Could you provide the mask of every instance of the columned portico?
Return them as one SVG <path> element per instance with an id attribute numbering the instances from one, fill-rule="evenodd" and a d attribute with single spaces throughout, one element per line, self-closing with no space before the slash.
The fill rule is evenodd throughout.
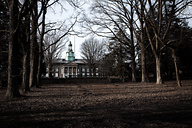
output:
<path id="1" fill-rule="evenodd" d="M 100 69 L 100 71 L 97 67 L 95 71 L 91 69 L 89 69 L 88 65 L 86 61 L 87 60 L 79 59 L 75 59 L 74 53 L 72 47 L 72 43 L 70 42 L 69 41 L 68 50 L 66 53 L 66 59 L 58 59 L 54 64 L 52 72 L 53 75 L 52 76 L 56 78 L 60 78 L 77 77 L 96 77 L 101 75 L 103 73 L 99 72 L 103 70 Z"/>
<path id="2" fill-rule="evenodd" d="M 54 73 L 58 73 L 58 75 L 60 78 L 73 77 L 77 77 L 78 73 L 78 69 L 77 71 L 78 67 L 76 64 L 70 65 L 72 64 L 67 64 L 67 65 L 60 67 L 58 67 L 58 72 L 54 72 Z M 55 77 L 57 76 L 55 75 L 54 75 Z M 55 68 L 57 68 L 56 66 Z"/>

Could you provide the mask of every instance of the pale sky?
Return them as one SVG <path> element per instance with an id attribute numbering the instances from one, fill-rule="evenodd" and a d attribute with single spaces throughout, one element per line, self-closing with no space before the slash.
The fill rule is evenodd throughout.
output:
<path id="1" fill-rule="evenodd" d="M 56 4 L 52 6 L 52 7 L 48 9 L 46 17 L 46 21 L 47 23 L 52 22 L 57 22 L 58 24 L 64 22 L 62 21 L 66 21 L 66 24 L 68 24 L 72 23 L 74 19 L 69 17 L 76 15 L 77 15 L 77 11 L 81 12 L 80 9 L 76 9 L 74 8 L 65 1 L 60 1 L 62 5 Z M 73 48 L 75 55 L 76 60 L 81 58 L 80 47 L 82 43 L 87 37 L 83 37 L 81 38 L 74 35 L 71 35 L 67 37 L 69 37 L 69 41 L 67 43 L 66 47 L 63 49 L 62 58 L 65 58 L 68 44 L 70 40 L 72 42 Z M 86 0 L 87 3 L 83 5 L 81 9 L 88 10 L 89 6 L 90 4 L 91 6 L 91 0 Z M 81 29 L 80 28 L 77 23 L 74 27 L 75 30 Z M 189 25 L 192 26 L 192 19 L 191 19 L 187 21 L 189 21 Z M 66 9 L 64 10 L 63 8 L 62 10 L 62 6 Z M 79 19 L 81 16 L 80 14 Z M 65 29 L 67 27 L 66 25 Z M 70 26 L 69 24 L 68 26 Z"/>
<path id="2" fill-rule="evenodd" d="M 63 23 L 61 22 L 66 21 L 66 24 L 69 24 L 73 23 L 74 19 L 69 17 L 77 15 L 77 11 L 81 12 L 80 11 L 80 9 L 76 9 L 72 7 L 69 3 L 62 1 L 61 2 L 61 3 L 64 9 L 62 9 L 61 5 L 57 4 L 53 5 L 51 9 L 50 7 L 47 11 L 46 18 L 46 22 L 48 23 L 52 22 Z M 74 35 L 72 35 L 68 36 L 69 39 L 65 48 L 64 50 L 63 48 L 62 58 L 65 58 L 68 44 L 70 40 L 72 42 L 73 48 L 75 54 L 75 58 L 78 59 L 80 59 L 81 58 L 80 47 L 82 43 L 87 37 L 83 37 L 81 38 Z M 90 4 L 90 1 L 87 1 L 87 4 L 84 4 L 81 8 L 87 10 Z M 78 24 L 76 24 L 73 29 L 78 30 L 79 28 Z M 79 17 L 80 18 L 81 14 Z M 69 26 L 71 25 L 67 25 Z"/>

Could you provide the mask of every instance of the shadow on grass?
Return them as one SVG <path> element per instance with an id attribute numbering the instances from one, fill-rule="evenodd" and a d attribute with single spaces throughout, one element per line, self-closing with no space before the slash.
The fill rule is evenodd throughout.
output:
<path id="1" fill-rule="evenodd" d="M 166 127 L 172 127 L 177 128 L 181 127 L 190 128 L 192 125 L 192 113 L 191 109 L 192 105 L 183 106 L 185 109 L 178 110 L 170 109 L 166 109 L 160 108 L 154 111 L 148 110 L 132 110 L 126 107 L 120 106 L 107 106 L 106 107 L 104 103 L 103 106 L 97 106 L 77 108 L 68 109 L 62 108 L 64 109 L 55 109 L 49 110 L 35 111 L 31 110 L 31 111 L 10 112 L 0 113 L 1 115 L 0 127 L 3 128 L 54 128 L 66 128 L 64 127 L 79 128 L 91 127 L 95 128 L 102 127 L 112 128 L 121 127 L 125 128 L 134 127 L 143 127 L 150 128 L 159 127 L 157 128 Z M 174 108 L 174 106 L 169 106 L 169 108 Z"/>
<path id="2" fill-rule="evenodd" d="M 26 96 L 14 101 L 6 101 L 0 102 L 0 128 L 104 128 L 163 128 L 165 127 L 170 128 L 191 128 L 192 124 L 192 114 L 191 87 L 187 85 L 187 88 L 182 88 L 182 90 L 178 90 L 173 87 L 165 87 L 153 85 L 141 85 L 143 84 L 135 85 L 127 85 L 123 84 L 118 86 L 110 85 L 103 86 L 99 85 L 87 86 L 88 85 L 74 86 L 64 86 L 60 85 L 43 87 L 39 89 L 34 89 L 34 91 L 26 94 Z"/>

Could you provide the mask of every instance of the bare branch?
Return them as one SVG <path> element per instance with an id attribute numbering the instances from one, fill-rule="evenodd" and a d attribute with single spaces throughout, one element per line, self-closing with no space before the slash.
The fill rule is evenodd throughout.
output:
<path id="1" fill-rule="evenodd" d="M 49 50 L 49 47 L 58 43 L 61 39 L 67 35 L 76 23 L 77 21 L 77 16 L 74 22 L 70 27 L 71 28 L 68 28 L 67 32 L 66 32 L 61 36 L 53 43 L 51 44 L 46 48 L 44 50 L 45 52 L 48 48 Z"/>

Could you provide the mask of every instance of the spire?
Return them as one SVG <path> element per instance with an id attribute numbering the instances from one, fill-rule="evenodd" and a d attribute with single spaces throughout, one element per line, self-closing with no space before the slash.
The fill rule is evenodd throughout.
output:
<path id="1" fill-rule="evenodd" d="M 70 40 L 68 47 L 68 52 L 73 51 L 72 48 L 72 44 Z"/>
<path id="2" fill-rule="evenodd" d="M 68 47 L 68 51 L 66 53 L 66 60 L 70 61 L 74 61 L 75 59 L 74 53 L 72 49 L 72 44 L 70 40 Z"/>

